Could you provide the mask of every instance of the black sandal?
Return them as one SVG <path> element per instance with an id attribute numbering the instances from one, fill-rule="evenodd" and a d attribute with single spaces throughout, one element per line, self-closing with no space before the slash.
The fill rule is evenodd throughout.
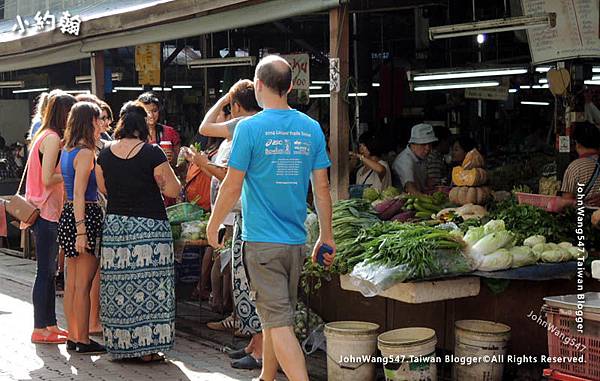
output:
<path id="1" fill-rule="evenodd" d="M 165 362 L 166 360 L 165 356 L 157 353 L 153 353 L 153 354 L 142 356 L 135 359 L 139 361 L 138 362 L 144 363 Z"/>

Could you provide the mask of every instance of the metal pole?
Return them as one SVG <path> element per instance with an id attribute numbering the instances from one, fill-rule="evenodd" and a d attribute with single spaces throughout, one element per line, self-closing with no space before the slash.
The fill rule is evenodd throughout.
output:
<path id="1" fill-rule="evenodd" d="M 358 63 L 358 45 L 357 40 L 358 36 L 357 31 L 357 15 L 353 13 L 353 50 L 354 72 L 354 76 L 356 85 L 355 94 L 354 101 L 355 99 L 355 119 L 356 143 L 358 143 L 360 131 L 359 132 L 360 120 L 360 109 L 358 93 L 359 93 Z"/>

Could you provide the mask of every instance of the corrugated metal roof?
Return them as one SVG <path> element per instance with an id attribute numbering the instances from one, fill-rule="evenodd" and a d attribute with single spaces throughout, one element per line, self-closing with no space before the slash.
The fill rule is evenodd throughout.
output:
<path id="1" fill-rule="evenodd" d="M 84 4 L 64 9 L 61 7 L 49 9 L 51 14 L 55 15 L 57 25 L 63 11 L 69 11 L 72 16 L 80 15 L 83 23 L 87 20 L 98 18 L 105 16 L 123 13 L 153 6 L 158 4 L 171 2 L 176 0 L 104 0 L 100 2 L 95 1 L 91 4 Z M 15 39 L 21 35 L 17 32 L 13 32 L 13 27 L 16 23 L 16 18 L 0 21 L 0 34 L 8 33 L 15 34 Z M 24 20 L 28 20 L 32 26 L 35 26 L 34 14 L 27 15 L 20 15 Z M 36 27 L 29 27 L 26 36 L 31 36 L 38 33 Z M 38 10 L 44 14 L 46 9 L 41 6 Z"/>

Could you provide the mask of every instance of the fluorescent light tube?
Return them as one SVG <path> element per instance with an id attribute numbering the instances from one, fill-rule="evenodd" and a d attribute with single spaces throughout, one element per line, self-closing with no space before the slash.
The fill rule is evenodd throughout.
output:
<path id="1" fill-rule="evenodd" d="M 380 87 L 380 83 L 372 83 L 372 87 Z"/>
<path id="2" fill-rule="evenodd" d="M 532 105 L 547 106 L 551 104 L 548 102 L 529 101 L 528 101 L 521 101 L 520 103 L 524 105 Z"/>
<path id="3" fill-rule="evenodd" d="M 114 87 L 115 90 L 120 91 L 142 91 L 145 89 L 142 87 Z"/>
<path id="4" fill-rule="evenodd" d="M 543 79 L 539 79 L 539 83 L 542 84 L 547 84 L 548 82 L 549 81 L 545 78 L 541 78 Z"/>
<path id="5" fill-rule="evenodd" d="M 309 98 L 329 98 L 330 96 L 330 94 L 311 94 L 310 93 Z"/>
<path id="6" fill-rule="evenodd" d="M 256 57 L 252 56 L 247 57 L 238 57 L 216 58 L 211 58 L 199 59 L 193 60 L 188 63 L 188 67 L 193 69 L 196 68 L 207 68 L 222 67 L 245 66 L 255 66 L 256 62 Z"/>
<path id="7" fill-rule="evenodd" d="M 309 90 L 318 90 L 322 89 L 322 86 L 309 86 Z"/>
<path id="8" fill-rule="evenodd" d="M 192 85 L 172 85 L 172 89 L 191 89 L 192 87 Z"/>
<path id="9" fill-rule="evenodd" d="M 533 84 L 532 89 L 545 89 L 549 88 L 549 85 L 547 84 L 543 84 L 545 85 L 534 85 Z"/>
<path id="10" fill-rule="evenodd" d="M 551 68 L 552 67 L 546 66 L 542 67 L 536 67 L 536 72 L 543 73 L 544 73 L 548 72 Z"/>
<path id="11" fill-rule="evenodd" d="M 494 81 L 487 82 L 471 82 L 448 84 L 433 84 L 429 85 L 425 84 L 414 87 L 414 91 L 427 91 L 434 90 L 457 89 L 468 88 L 491 87 L 498 86 L 500 82 Z"/>
<path id="12" fill-rule="evenodd" d="M 584 83 L 586 85 L 600 85 L 600 80 L 585 80 Z"/>
<path id="13" fill-rule="evenodd" d="M 23 82 L 25 81 L 0 81 L 0 88 L 24 88 L 25 83 Z"/>
<path id="14" fill-rule="evenodd" d="M 522 74 L 527 73 L 528 70 L 523 68 L 505 68 L 501 69 L 480 70 L 447 72 L 415 74 L 412 80 L 415 81 L 427 81 L 434 80 L 455 79 L 474 78 L 492 76 L 501 76 Z"/>
<path id="15" fill-rule="evenodd" d="M 527 85 L 522 85 L 521 84 L 520 89 L 531 89 L 531 86 Z"/>
<path id="16" fill-rule="evenodd" d="M 36 89 L 31 89 L 13 90 L 12 93 L 14 94 L 25 93 L 42 92 L 47 91 L 50 89 L 48 88 L 34 88 Z"/>
<path id="17" fill-rule="evenodd" d="M 329 81 L 325 81 L 315 80 L 316 81 L 312 81 L 311 83 L 317 85 L 323 85 L 327 84 L 327 85 L 331 83 Z"/>
<path id="18" fill-rule="evenodd" d="M 154 87 L 153 86 L 152 91 L 166 91 L 164 92 L 172 91 L 172 89 L 167 87 L 161 88 L 163 87 Z"/>
<path id="19" fill-rule="evenodd" d="M 65 93 L 72 94 L 91 94 L 91 91 L 89 90 L 64 90 Z"/>
<path id="20" fill-rule="evenodd" d="M 593 67 L 592 70 L 593 73 L 600 73 L 600 67 Z"/>
<path id="21" fill-rule="evenodd" d="M 509 89 L 508 92 L 511 93 L 515 93 L 519 90 L 517 89 Z"/>
<path id="22" fill-rule="evenodd" d="M 432 40 L 455 37 L 494 33 L 499 32 L 547 27 L 553 28 L 556 24 L 556 13 L 545 13 L 536 15 L 479 21 L 458 24 L 433 27 L 429 27 L 429 38 Z"/>
<path id="23" fill-rule="evenodd" d="M 364 97 L 368 96 L 368 93 L 362 93 L 358 92 L 360 93 L 348 93 L 348 96 L 351 97 Z"/>
<path id="24" fill-rule="evenodd" d="M 75 79 L 75 83 L 78 84 L 88 84 L 92 82 L 92 80 L 91 75 L 82 75 L 80 76 L 76 76 Z M 112 81 L 121 81 L 123 77 L 123 73 L 119 72 L 116 72 L 111 74 Z"/>

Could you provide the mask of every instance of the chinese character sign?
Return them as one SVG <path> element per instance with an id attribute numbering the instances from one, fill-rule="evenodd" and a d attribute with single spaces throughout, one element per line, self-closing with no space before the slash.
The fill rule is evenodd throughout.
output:
<path id="1" fill-rule="evenodd" d="M 288 61 L 292 68 L 293 88 L 299 90 L 309 90 L 310 81 L 309 68 L 310 70 L 309 59 L 309 55 L 305 53 L 303 54 L 299 54 L 283 55 L 282 57 Z"/>
<path id="2" fill-rule="evenodd" d="M 38 32 L 49 31 L 53 31 L 58 26 L 62 34 L 69 34 L 75 36 L 79 36 L 82 20 L 79 15 L 73 16 L 67 11 L 62 12 L 62 14 L 57 25 L 56 21 L 56 17 L 47 10 L 43 15 L 39 10 L 33 18 L 34 24 L 28 20 L 24 19 L 19 15 L 16 16 L 16 22 L 13 28 L 13 32 L 18 32 L 23 35 L 27 34 L 27 29 L 34 26 Z"/>

